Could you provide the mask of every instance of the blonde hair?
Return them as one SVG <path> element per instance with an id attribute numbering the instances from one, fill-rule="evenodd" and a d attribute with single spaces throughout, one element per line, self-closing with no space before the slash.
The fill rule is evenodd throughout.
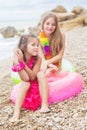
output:
<path id="1" fill-rule="evenodd" d="M 62 47 L 62 41 L 61 43 L 62 35 L 63 34 L 61 34 L 58 22 L 58 20 L 55 14 L 54 14 L 50 12 L 51 13 L 46 13 L 43 17 L 41 23 L 42 31 L 44 26 L 45 21 L 49 18 L 53 18 L 55 20 L 56 26 L 55 30 L 51 35 L 49 39 L 49 43 L 51 47 L 52 54 L 53 56 L 57 54 L 58 54 Z"/>

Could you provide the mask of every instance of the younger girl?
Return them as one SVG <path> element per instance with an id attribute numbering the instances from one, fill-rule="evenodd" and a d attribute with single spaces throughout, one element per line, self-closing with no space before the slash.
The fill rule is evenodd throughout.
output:
<path id="1" fill-rule="evenodd" d="M 41 99 L 39 93 L 37 79 L 36 81 L 37 72 L 39 72 L 41 63 L 41 59 L 38 55 L 39 45 L 39 40 L 35 35 L 31 34 L 32 35 L 23 35 L 20 39 L 20 41 L 18 45 L 18 50 L 17 48 L 14 52 L 14 66 L 12 68 L 13 71 L 18 72 L 20 77 L 23 81 L 20 83 L 19 90 L 17 94 L 17 97 L 15 103 L 15 108 L 13 116 L 10 121 L 13 122 L 17 121 L 18 120 L 20 115 L 20 111 L 22 106 L 27 109 L 31 109 L 36 110 L 41 103 Z"/>

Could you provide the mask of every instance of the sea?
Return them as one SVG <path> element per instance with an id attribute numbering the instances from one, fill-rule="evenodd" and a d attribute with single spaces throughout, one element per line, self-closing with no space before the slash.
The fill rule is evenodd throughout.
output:
<path id="1" fill-rule="evenodd" d="M 1 18 L 0 20 L 0 29 L 6 26 L 12 26 L 16 28 L 17 30 L 20 29 L 25 29 L 26 31 L 26 33 L 29 27 L 33 27 L 37 25 L 39 21 L 41 16 L 43 13 L 53 9 L 57 6 L 60 5 L 64 6 L 67 10 L 69 12 L 71 12 L 73 8 L 73 7 L 78 6 L 80 6 L 86 9 L 87 9 L 87 0 L 35 0 L 33 4 L 33 2 L 32 0 L 32 4 L 23 4 L 25 5 L 21 7 L 17 7 L 13 8 L 14 12 L 10 11 L 11 8 L 8 8 L 7 13 L 7 15 L 4 10 L 4 16 L 3 14 L 0 13 L 0 15 L 2 15 L 3 15 L 2 19 Z M 0 60 L 13 56 L 13 49 L 17 46 L 19 39 L 19 38 L 20 37 L 16 36 L 12 38 L 4 38 L 0 33 Z M 0 19 L 1 17 L 2 16 L 0 16 Z"/>

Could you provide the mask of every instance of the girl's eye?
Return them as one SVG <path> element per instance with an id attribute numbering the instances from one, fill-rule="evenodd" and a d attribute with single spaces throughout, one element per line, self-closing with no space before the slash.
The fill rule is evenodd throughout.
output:
<path id="1" fill-rule="evenodd" d="M 33 46 L 35 46 L 34 42 L 32 45 Z"/>
<path id="2" fill-rule="evenodd" d="M 54 23 L 51 24 L 47 22 L 46 25 L 56 26 L 56 24 Z"/>
<path id="3" fill-rule="evenodd" d="M 47 25 L 49 25 L 48 21 L 46 24 Z"/>
<path id="4" fill-rule="evenodd" d="M 33 43 L 32 46 L 36 46 L 39 47 L 39 44 Z"/>
<path id="5" fill-rule="evenodd" d="M 39 47 L 39 44 L 37 44 L 37 47 Z"/>
<path id="6" fill-rule="evenodd" d="M 52 26 L 56 26 L 55 22 L 53 25 L 52 23 Z"/>

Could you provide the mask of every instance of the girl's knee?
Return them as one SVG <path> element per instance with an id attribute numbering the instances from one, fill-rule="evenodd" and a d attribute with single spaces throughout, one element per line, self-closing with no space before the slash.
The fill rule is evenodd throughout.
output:
<path id="1" fill-rule="evenodd" d="M 30 83 L 28 82 L 22 82 L 21 87 L 22 88 L 26 91 L 28 91 L 30 87 Z"/>

